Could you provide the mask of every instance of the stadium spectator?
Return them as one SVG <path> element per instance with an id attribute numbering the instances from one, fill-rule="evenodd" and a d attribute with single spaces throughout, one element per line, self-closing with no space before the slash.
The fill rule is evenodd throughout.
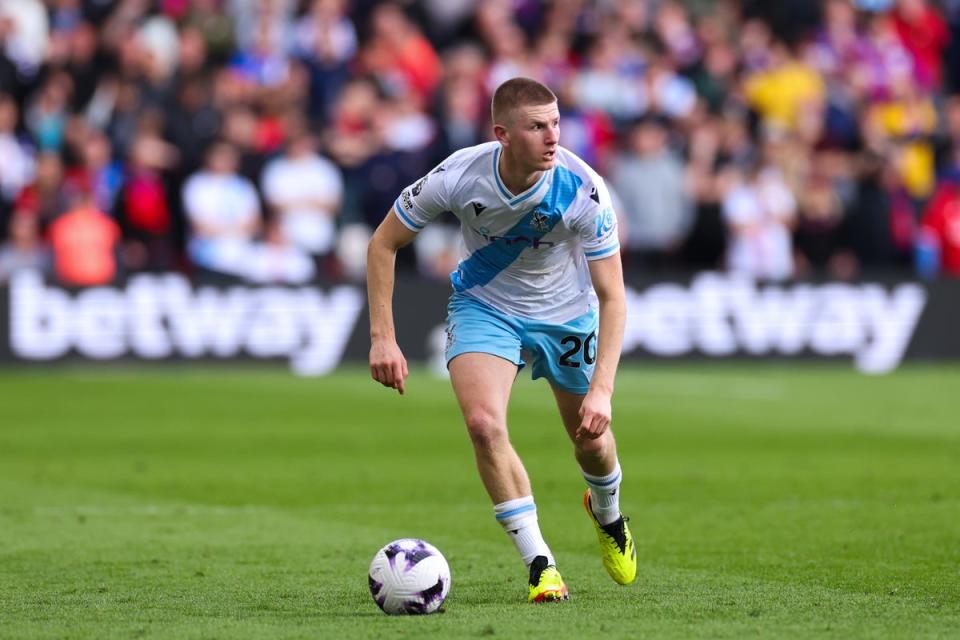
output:
<path id="1" fill-rule="evenodd" d="M 183 201 L 190 228 L 188 251 L 191 259 L 197 266 L 212 273 L 240 277 L 246 276 L 252 244 L 261 224 L 260 208 L 256 190 L 251 182 L 237 173 L 239 158 L 236 149 L 227 142 L 217 141 L 208 150 L 204 168 L 190 177 L 183 187 Z"/>
<path id="2" fill-rule="evenodd" d="M 53 254 L 54 274 L 60 283 L 70 286 L 92 286 L 108 284 L 114 281 L 118 273 L 117 249 L 121 238 L 121 229 L 107 214 L 98 210 L 89 192 L 78 197 L 74 205 L 50 225 L 48 232 Z"/>
<path id="3" fill-rule="evenodd" d="M 914 62 L 915 78 L 924 88 L 933 89 L 941 83 L 943 55 L 949 41 L 949 34 L 946 22 L 938 11 L 929 5 L 928 0 L 898 0 L 894 14 L 894 24 L 900 40 L 911 55 Z"/>
<path id="4" fill-rule="evenodd" d="M 694 218 L 682 252 L 684 266 L 702 269 L 719 269 L 726 250 L 726 228 L 722 216 L 720 203 L 724 191 L 717 170 L 721 160 L 722 124 L 718 117 L 704 117 L 692 131 L 687 149 L 687 174 L 686 178 L 694 208 Z M 624 205 L 619 207 L 620 212 L 625 211 Z"/>
<path id="5" fill-rule="evenodd" d="M 943 130 L 936 142 L 936 152 L 937 158 L 936 162 L 938 179 L 942 180 L 947 179 L 960 181 L 960 129 L 960 94 L 947 99 L 943 108 Z"/>
<path id="6" fill-rule="evenodd" d="M 702 45 L 690 20 L 686 9 L 680 2 L 668 1 L 660 4 L 654 18 L 653 30 L 666 47 L 671 65 L 681 69 L 691 69 L 700 61 L 702 54 Z"/>
<path id="7" fill-rule="evenodd" d="M 46 151 L 38 155 L 36 165 L 35 180 L 21 190 L 15 202 L 15 207 L 37 217 L 43 229 L 65 210 L 68 204 L 66 191 L 62 188 L 64 171 L 63 163 L 58 152 Z"/>
<path id="8" fill-rule="evenodd" d="M 645 63 L 640 49 L 628 41 L 604 37 L 596 39 L 590 47 L 586 59 L 586 65 L 577 73 L 572 81 L 571 94 L 574 101 L 583 109 L 596 109 L 607 113 L 617 121 L 624 122 L 641 117 L 649 107 L 650 98 L 644 86 L 640 81 Z M 617 45 L 628 45 L 623 49 Z"/>
<path id="9" fill-rule="evenodd" d="M 486 95 L 482 87 L 482 56 L 478 61 L 479 52 L 473 48 L 463 48 L 451 54 L 447 61 L 448 74 L 440 88 L 437 113 L 438 128 L 431 164 L 438 164 L 441 160 L 460 148 L 477 144 L 487 137 L 482 124 L 487 115 Z"/>
<path id="10" fill-rule="evenodd" d="M 186 21 L 178 30 L 178 62 L 176 70 L 176 81 L 179 85 L 185 80 L 206 76 L 210 66 L 209 46 L 200 27 Z"/>
<path id="11" fill-rule="evenodd" d="M 296 1 L 292 0 L 233 0 L 222 4 L 233 21 L 233 30 L 236 40 L 236 48 L 238 52 L 248 52 L 259 46 L 265 46 L 266 50 L 284 56 L 293 41 L 293 18 Z"/>
<path id="12" fill-rule="evenodd" d="M 223 123 L 221 129 L 221 138 L 232 145 L 239 155 L 239 174 L 254 184 L 260 179 L 265 161 L 265 155 L 257 148 L 258 142 L 258 123 L 255 111 L 249 106 L 245 104 L 237 104 L 227 109 L 223 117 Z"/>
<path id="13" fill-rule="evenodd" d="M 0 42 L 3 46 L 3 53 L 13 66 L 21 82 L 28 86 L 37 76 L 43 64 L 50 41 L 50 28 L 47 10 L 41 0 L 5 0 L 0 6 Z"/>
<path id="14" fill-rule="evenodd" d="M 890 99 L 874 103 L 866 113 L 867 119 L 863 126 L 867 136 L 876 136 L 880 138 L 872 143 L 884 149 L 895 161 L 905 186 L 912 197 L 921 202 L 931 194 L 935 185 L 935 173 L 933 136 L 937 121 L 937 115 L 931 99 L 918 91 L 911 79 L 903 78 L 892 84 Z"/>
<path id="15" fill-rule="evenodd" d="M 797 219 L 793 234 L 796 270 L 799 275 L 832 275 L 836 277 L 849 277 L 851 271 L 848 254 L 844 245 L 844 217 L 843 202 L 822 167 L 813 168 L 813 175 L 806 180 L 806 188 L 799 194 Z"/>
<path id="16" fill-rule="evenodd" d="M 290 41 L 285 18 L 279 17 L 271 21 L 269 17 L 262 16 L 254 20 L 252 27 L 252 40 L 237 52 L 231 60 L 230 69 L 249 86 L 251 90 L 262 89 L 268 90 L 280 88 L 291 80 L 291 66 L 286 46 Z M 238 29 L 238 33 L 245 38 L 246 29 Z M 267 2 L 263 5 L 269 6 L 273 3 Z"/>
<path id="17" fill-rule="evenodd" d="M 89 187 L 95 205 L 98 209 L 109 214 L 114 212 L 118 194 L 124 182 L 124 173 L 122 164 L 112 158 L 112 151 L 108 138 L 100 131 L 82 126 L 77 139 L 77 148 L 71 150 L 78 158 L 79 162 L 66 170 L 63 188 L 69 192 L 77 192 Z"/>
<path id="18" fill-rule="evenodd" d="M 694 84 L 686 78 L 678 74 L 665 56 L 656 56 L 651 59 L 644 73 L 643 77 L 649 102 L 649 110 L 675 120 L 687 118 L 692 115 L 697 103 L 697 97 Z"/>
<path id="19" fill-rule="evenodd" d="M 769 66 L 746 79 L 744 86 L 744 93 L 749 104 L 759 112 L 766 127 L 770 130 L 779 133 L 796 131 L 801 114 L 809 111 L 822 109 L 825 91 L 822 79 L 817 71 L 801 60 L 798 56 L 785 42 L 774 42 L 770 48 Z"/>
<path id="20" fill-rule="evenodd" d="M 759 279 L 782 280 L 793 276 L 794 268 L 791 237 L 791 229 L 795 222 L 796 201 L 784 182 L 781 173 L 774 167 L 759 163 L 751 172 L 737 172 L 733 179 L 733 185 L 726 194 L 723 201 L 723 213 L 728 225 L 729 242 L 727 260 L 729 270 L 737 274 Z"/>
<path id="21" fill-rule="evenodd" d="M 698 95 L 702 98 L 712 113 L 719 113 L 727 102 L 736 85 L 737 54 L 734 48 L 728 43 L 722 40 L 709 45 L 704 55 L 702 64 L 693 71 L 691 77 Z"/>
<path id="22" fill-rule="evenodd" d="M 627 251 L 642 264 L 656 266 L 672 265 L 676 253 L 684 241 L 693 221 L 693 210 L 682 162 L 668 147 L 666 124 L 661 118 L 647 117 L 632 126 L 626 135 L 626 149 L 612 161 L 609 182 L 622 201 L 621 216 L 627 228 Z"/>
<path id="23" fill-rule="evenodd" d="M 329 118 L 337 96 L 350 77 L 349 63 L 358 49 L 358 39 L 354 24 L 346 13 L 346 0 L 313 0 L 308 13 L 300 18 L 296 25 L 295 55 L 307 65 L 310 79 L 310 97 L 308 111 L 312 121 L 320 122 Z"/>
<path id="24" fill-rule="evenodd" d="M 272 220 L 267 224 L 264 242 L 251 245 L 245 277 L 254 282 L 268 284 L 302 284 L 311 280 L 316 272 L 315 266 L 309 255 L 291 242 L 282 227 L 282 223 L 277 220 Z"/>
<path id="25" fill-rule="evenodd" d="M 165 136 L 179 151 L 183 160 L 182 172 L 191 173 L 197 169 L 206 149 L 216 137 L 221 128 L 221 114 L 214 106 L 212 89 L 208 78 L 202 75 L 182 79 L 178 87 L 175 102 L 167 113 L 165 120 Z"/>
<path id="26" fill-rule="evenodd" d="M 9 95 L 0 93 L 0 220 L 5 220 L 15 200 L 25 186 L 33 182 L 35 169 L 35 160 L 29 139 L 18 132 L 17 128 L 19 112 L 15 100 Z"/>
<path id="27" fill-rule="evenodd" d="M 944 55 L 944 65 L 943 69 L 944 75 L 942 88 L 953 93 L 960 91 L 960 0 L 944 0 L 940 3 L 949 27 L 949 43 Z"/>
<path id="28" fill-rule="evenodd" d="M 527 49 L 526 35 L 520 27 L 511 22 L 505 22 L 495 29 L 485 33 L 485 41 L 491 50 L 491 62 L 486 74 L 485 89 L 488 94 L 492 93 L 501 83 L 518 74 L 533 75 L 535 63 L 531 58 Z"/>
<path id="29" fill-rule="evenodd" d="M 37 145 L 41 150 L 59 151 L 63 145 L 66 125 L 69 111 L 69 98 L 71 93 L 73 82 L 69 75 L 64 72 L 59 72 L 51 75 L 42 83 L 34 98 L 29 101 L 25 113 L 25 122 Z"/>
<path id="30" fill-rule="evenodd" d="M 145 107 L 145 98 L 139 85 L 134 81 L 108 77 L 103 80 L 97 91 L 102 107 L 99 118 L 103 123 L 113 149 L 121 157 L 126 155 L 134 138 Z"/>
<path id="31" fill-rule="evenodd" d="M 50 259 L 49 252 L 40 235 L 38 221 L 36 217 L 27 213 L 15 212 L 11 218 L 9 226 L 8 239 L 0 245 L 0 283 L 6 282 L 14 272 L 24 269 L 31 269 L 43 272 L 48 272 Z"/>
<path id="32" fill-rule="evenodd" d="M 263 194 L 285 240 L 311 254 L 323 257 L 329 255 L 335 244 L 336 219 L 342 202 L 343 184 L 339 170 L 332 162 L 317 153 L 315 139 L 301 120 L 289 130 L 285 153 L 266 164 L 261 180 Z"/>
<path id="33" fill-rule="evenodd" d="M 196 29 L 202 37 L 205 49 L 209 56 L 211 61 L 217 64 L 222 64 L 227 61 L 234 48 L 234 36 L 232 20 L 221 10 L 221 0 L 192 0 L 188 5 L 187 14 L 181 19 L 184 29 Z"/>
<path id="34" fill-rule="evenodd" d="M 960 182 L 950 180 L 944 182 L 932 199 L 923 217 L 921 229 L 933 243 L 933 249 L 938 259 L 937 262 L 940 269 L 944 274 L 954 277 L 960 277 Z"/>
<path id="35" fill-rule="evenodd" d="M 893 22 L 887 13 L 878 12 L 870 15 L 866 36 L 867 42 L 862 57 L 852 69 L 853 74 L 851 78 L 855 86 L 863 89 L 866 93 L 864 97 L 869 100 L 884 99 L 889 95 L 893 82 L 910 77 L 914 69 L 914 61 L 898 36 Z"/>
<path id="36" fill-rule="evenodd" d="M 885 158 L 871 153 L 863 158 L 861 172 L 857 180 L 855 197 L 846 214 L 845 225 L 847 239 L 860 269 L 891 270 L 902 260 L 901 249 L 894 241 L 894 230 L 900 226 L 895 220 L 903 220 L 903 197 L 897 198 L 900 182 L 896 171 Z M 906 209 L 906 216 L 912 216 L 912 210 Z M 912 234 L 912 228 L 907 231 Z"/>
<path id="37" fill-rule="evenodd" d="M 387 2 L 375 6 L 370 18 L 370 37 L 361 54 L 363 64 L 367 71 L 375 76 L 391 95 L 410 94 L 419 109 L 428 105 L 441 78 L 440 61 L 432 45 L 406 15 L 397 3 Z"/>
<path id="38" fill-rule="evenodd" d="M 173 268 L 176 264 L 174 245 L 171 239 L 174 223 L 168 196 L 170 187 L 164 177 L 164 172 L 170 169 L 179 157 L 177 150 L 155 135 L 143 134 L 132 143 L 125 183 L 118 208 L 118 217 L 126 239 L 123 253 L 125 266 L 133 270 L 159 271 Z"/>

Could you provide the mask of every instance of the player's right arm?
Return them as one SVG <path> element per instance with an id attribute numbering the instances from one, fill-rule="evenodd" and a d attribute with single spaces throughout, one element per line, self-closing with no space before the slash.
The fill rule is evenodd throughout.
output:
<path id="1" fill-rule="evenodd" d="M 392 298 L 394 286 L 396 252 L 402 247 L 412 242 L 418 232 L 437 216 L 447 209 L 449 200 L 445 183 L 446 167 L 442 164 L 402 191 L 389 212 L 373 235 L 368 248 L 367 282 L 371 332 L 370 364 L 372 377 L 382 384 L 404 393 L 404 382 L 408 374 L 407 363 L 396 341 L 392 309 Z"/>
<path id="2" fill-rule="evenodd" d="M 374 233 L 368 246 L 367 267 L 367 286 L 371 336 L 371 345 L 369 360 L 372 377 L 385 386 L 397 389 L 401 395 L 405 392 L 404 382 L 408 375 L 407 363 L 396 340 L 392 308 L 392 299 L 394 287 L 396 254 L 399 249 L 413 241 L 417 234 L 402 224 L 392 209 Z"/>

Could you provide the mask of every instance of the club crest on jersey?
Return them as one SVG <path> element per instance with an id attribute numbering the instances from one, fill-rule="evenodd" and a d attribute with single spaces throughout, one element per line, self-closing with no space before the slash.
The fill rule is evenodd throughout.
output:
<path id="1" fill-rule="evenodd" d="M 475 216 L 479 216 L 487 207 L 479 202 L 471 202 L 471 206 L 472 206 L 475 213 Z"/>
<path id="2" fill-rule="evenodd" d="M 545 231 L 549 230 L 550 222 L 550 216 L 539 210 L 535 210 L 531 222 L 532 226 L 539 231 Z"/>

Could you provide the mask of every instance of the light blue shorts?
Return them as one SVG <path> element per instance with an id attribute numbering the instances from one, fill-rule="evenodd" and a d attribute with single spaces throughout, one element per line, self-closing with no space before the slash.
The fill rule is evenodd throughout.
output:
<path id="1" fill-rule="evenodd" d="M 548 323 L 508 315 L 469 295 L 454 293 L 448 304 L 446 362 L 461 354 L 475 352 L 495 355 L 511 362 L 522 368 L 526 363 L 521 357 L 521 350 L 525 349 L 533 354 L 532 379 L 545 378 L 557 387 L 574 394 L 586 394 L 593 374 L 596 358 L 598 318 L 596 310 L 592 309 L 581 316 L 562 324 Z"/>

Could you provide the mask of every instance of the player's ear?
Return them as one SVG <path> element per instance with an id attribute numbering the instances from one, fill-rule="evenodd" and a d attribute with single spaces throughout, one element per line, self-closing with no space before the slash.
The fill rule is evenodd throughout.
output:
<path id="1" fill-rule="evenodd" d="M 504 146 L 509 146 L 509 134 L 506 126 L 499 124 L 494 124 L 494 128 L 493 128 L 496 139 Z"/>

